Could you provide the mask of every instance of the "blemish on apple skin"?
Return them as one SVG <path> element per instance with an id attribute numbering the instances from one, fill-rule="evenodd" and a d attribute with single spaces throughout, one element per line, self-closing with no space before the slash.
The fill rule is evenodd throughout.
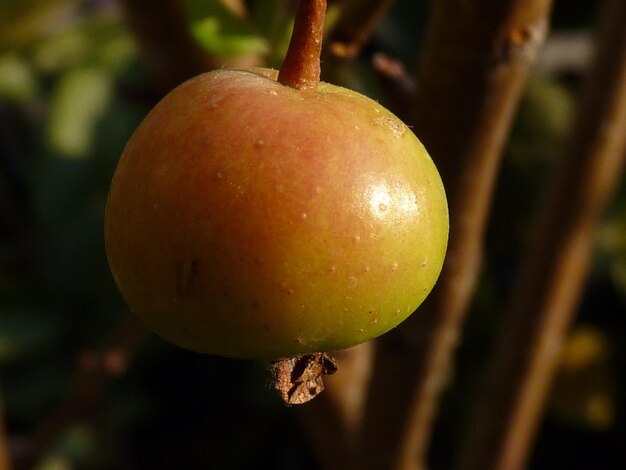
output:
<path id="1" fill-rule="evenodd" d="M 358 279 L 356 277 L 352 276 L 348 278 L 348 287 L 350 288 L 354 288 L 356 287 L 358 283 Z"/>
<path id="2" fill-rule="evenodd" d="M 285 282 L 281 282 L 280 285 L 280 289 L 288 295 L 290 296 L 293 295 L 294 291 L 292 288 L 288 287 L 288 284 Z"/>
<path id="3" fill-rule="evenodd" d="M 334 266 L 330 266 L 328 269 L 328 271 L 329 273 L 333 274 L 335 273 L 337 268 Z"/>
<path id="4" fill-rule="evenodd" d="M 391 266 L 391 272 L 397 272 L 399 267 L 398 262 L 393 262 Z"/>
<path id="5" fill-rule="evenodd" d="M 305 212 L 301 212 L 299 216 L 300 218 L 300 219 L 304 220 L 308 218 L 308 214 Z"/>
<path id="6" fill-rule="evenodd" d="M 424 260 L 421 264 L 421 265 L 423 268 L 427 267 L 428 263 L 428 259 L 424 259 Z"/>
<path id="7" fill-rule="evenodd" d="M 220 182 L 223 180 L 224 176 L 222 172 L 220 171 L 216 171 L 213 176 L 213 180 L 216 182 Z"/>
<path id="8" fill-rule="evenodd" d="M 218 107 L 223 98 L 222 96 L 216 95 L 211 98 L 208 104 L 210 108 L 215 109 Z"/>
<path id="9" fill-rule="evenodd" d="M 177 269 L 177 296 L 181 297 L 189 292 L 198 273 L 199 265 L 199 260 L 195 258 L 186 258 L 178 262 Z"/>
<path id="10" fill-rule="evenodd" d="M 377 117 L 371 122 L 374 124 L 379 125 L 386 128 L 391 131 L 395 138 L 399 138 L 403 136 L 407 129 L 405 125 L 397 119 L 392 117 Z"/>
<path id="11" fill-rule="evenodd" d="M 401 313 L 401 309 L 396 309 L 395 314 L 398 315 Z"/>
<path id="12" fill-rule="evenodd" d="M 359 243 L 361 240 L 361 239 L 360 235 L 357 234 L 352 237 L 353 242 L 355 243 Z"/>
<path id="13" fill-rule="evenodd" d="M 261 148 L 265 145 L 265 141 L 262 139 L 257 139 L 254 144 L 256 148 Z"/>

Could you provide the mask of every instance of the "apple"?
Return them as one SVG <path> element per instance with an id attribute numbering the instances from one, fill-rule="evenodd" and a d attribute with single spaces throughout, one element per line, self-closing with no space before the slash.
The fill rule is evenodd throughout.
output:
<path id="1" fill-rule="evenodd" d="M 107 254 L 115 280 L 129 305 L 146 324 L 167 340 L 190 350 L 236 358 L 274 359 L 315 352 L 339 350 L 373 339 L 398 325 L 418 307 L 433 288 L 443 264 L 448 234 L 448 211 L 443 185 L 433 161 L 411 130 L 383 106 L 357 92 L 322 82 L 303 90 L 278 83 L 275 70 L 216 70 L 193 78 L 172 91 L 146 117 L 127 144 L 114 176 L 106 210 L 105 235 Z"/>

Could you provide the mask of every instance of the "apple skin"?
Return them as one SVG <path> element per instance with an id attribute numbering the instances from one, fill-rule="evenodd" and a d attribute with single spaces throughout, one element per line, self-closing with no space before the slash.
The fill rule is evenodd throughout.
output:
<path id="1" fill-rule="evenodd" d="M 105 215 L 105 242 L 112 273 L 126 301 L 139 317 L 160 336 L 182 347 L 200 352 L 236 358 L 275 359 L 304 353 L 342 349 L 373 339 L 400 324 L 419 306 L 434 286 L 443 264 L 448 235 L 448 211 L 444 189 L 435 165 L 418 139 L 398 118 L 374 101 L 355 92 L 322 82 L 313 90 L 300 91 L 277 83 L 275 70 L 218 70 L 190 79 L 169 94 L 146 117 L 127 144 L 113 179 Z"/>

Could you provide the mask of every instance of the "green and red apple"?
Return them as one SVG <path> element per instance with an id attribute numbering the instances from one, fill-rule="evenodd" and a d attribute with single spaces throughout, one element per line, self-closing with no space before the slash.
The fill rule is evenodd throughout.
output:
<path id="1" fill-rule="evenodd" d="M 400 324 L 420 305 L 433 287 L 442 267 L 448 238 L 448 211 L 441 179 L 429 155 L 410 129 L 381 105 L 353 91 L 324 83 L 302 91 L 278 83 L 274 71 L 260 69 L 247 71 L 221 70 L 200 75 L 179 86 L 159 103 L 141 124 L 125 148 L 114 177 L 106 211 L 105 232 L 107 253 L 114 277 L 129 306 L 159 335 L 183 347 L 200 352 L 239 358 L 274 359 L 312 352 L 337 350 L 373 339 Z"/>

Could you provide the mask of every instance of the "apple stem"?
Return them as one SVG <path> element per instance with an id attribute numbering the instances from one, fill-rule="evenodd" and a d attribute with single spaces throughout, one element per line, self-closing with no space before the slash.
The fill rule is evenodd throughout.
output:
<path id="1" fill-rule="evenodd" d="M 278 76 L 278 83 L 300 90 L 315 88 L 320 80 L 320 59 L 326 9 L 327 4 L 326 0 L 301 0 L 295 18 L 293 31 L 287 53 Z"/>

